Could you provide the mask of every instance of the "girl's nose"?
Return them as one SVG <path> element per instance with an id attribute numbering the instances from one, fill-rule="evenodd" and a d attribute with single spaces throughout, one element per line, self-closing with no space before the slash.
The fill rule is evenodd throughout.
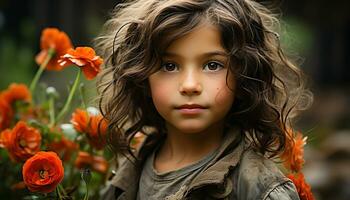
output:
<path id="1" fill-rule="evenodd" d="M 199 74 L 194 70 L 188 70 L 187 72 L 183 72 L 183 76 L 182 76 L 179 88 L 179 92 L 183 95 L 199 95 L 202 91 L 202 86 L 200 80 Z"/>

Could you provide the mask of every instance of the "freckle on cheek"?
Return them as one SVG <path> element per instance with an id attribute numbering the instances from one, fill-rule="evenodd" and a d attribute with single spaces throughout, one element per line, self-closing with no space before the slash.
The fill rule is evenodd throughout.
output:
<path id="1" fill-rule="evenodd" d="M 217 88 L 218 92 L 216 94 L 215 98 L 215 102 L 220 105 L 223 104 L 225 104 L 232 94 L 231 91 L 224 90 L 226 89 L 224 88 Z"/>

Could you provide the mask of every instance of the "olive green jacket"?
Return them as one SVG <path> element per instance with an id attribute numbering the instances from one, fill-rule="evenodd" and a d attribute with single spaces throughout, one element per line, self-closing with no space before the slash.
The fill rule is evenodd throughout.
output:
<path id="1" fill-rule="evenodd" d="M 299 198 L 294 185 L 289 179 L 285 177 L 275 165 L 275 163 L 249 148 L 245 147 L 245 142 L 237 139 L 238 134 L 237 130 L 231 130 L 226 134 L 219 151 L 206 167 L 206 169 L 195 178 L 185 190 L 174 195 L 174 200 L 191 199 L 195 200 L 216 199 L 243 200 L 267 200 L 271 199 L 288 200 L 298 200 Z M 128 159 L 123 159 L 116 173 L 103 192 L 103 199 L 110 200 L 135 200 L 137 195 L 138 188 L 142 167 L 133 165 Z M 158 143 L 161 138 L 157 138 L 153 135 L 149 135 L 142 144 L 137 156 L 143 161 L 147 158 Z"/>

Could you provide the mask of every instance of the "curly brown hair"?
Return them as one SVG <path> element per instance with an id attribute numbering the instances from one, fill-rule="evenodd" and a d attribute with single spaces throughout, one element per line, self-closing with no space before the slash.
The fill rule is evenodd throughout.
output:
<path id="1" fill-rule="evenodd" d="M 158 63 L 163 53 L 172 42 L 190 32 L 204 20 L 218 27 L 221 33 L 222 44 L 229 56 L 229 70 L 234 73 L 236 80 L 235 101 L 226 119 L 227 127 L 238 126 L 242 131 L 242 138 L 249 140 L 258 151 L 265 155 L 274 156 L 281 152 L 284 148 L 286 139 L 286 129 L 291 126 L 291 119 L 295 117 L 297 113 L 307 107 L 312 101 L 312 94 L 305 89 L 304 76 L 301 71 L 283 52 L 280 46 L 279 37 L 277 33 L 279 29 L 279 22 L 276 15 L 260 3 L 248 0 L 137 0 L 122 3 L 116 6 L 104 27 L 104 31 L 96 40 L 96 46 L 100 54 L 105 58 L 104 69 L 98 83 L 100 98 L 99 105 L 102 113 L 109 122 L 109 144 L 116 152 L 133 154 L 130 145 L 132 137 L 139 131 L 146 132 L 145 128 L 154 127 L 159 135 L 164 134 L 164 121 L 155 108 L 149 93 L 148 77 L 159 68 Z"/>

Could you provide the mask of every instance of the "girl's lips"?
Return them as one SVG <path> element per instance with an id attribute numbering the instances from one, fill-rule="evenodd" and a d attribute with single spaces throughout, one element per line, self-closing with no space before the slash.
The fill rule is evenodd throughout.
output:
<path id="1" fill-rule="evenodd" d="M 203 112 L 204 112 L 205 108 L 180 108 L 182 109 L 178 109 L 181 114 L 190 115 L 194 115 L 199 114 Z"/>
<path id="2" fill-rule="evenodd" d="M 205 109 L 205 107 L 201 105 L 197 104 L 186 104 L 182 105 L 176 108 L 179 109 Z"/>
<path id="3" fill-rule="evenodd" d="M 202 113 L 206 108 L 203 106 L 196 104 L 185 104 L 187 105 L 183 105 L 176 108 L 181 114 L 190 115 L 194 115 Z"/>

